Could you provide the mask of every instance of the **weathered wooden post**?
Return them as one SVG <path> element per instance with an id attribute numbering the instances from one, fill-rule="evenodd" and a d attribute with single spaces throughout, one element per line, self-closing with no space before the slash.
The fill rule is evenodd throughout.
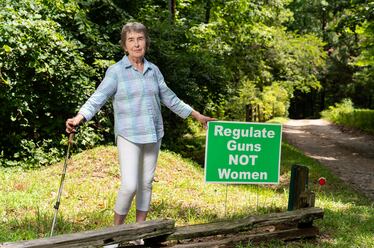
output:
<path id="1" fill-rule="evenodd" d="M 314 207 L 315 203 L 315 194 L 308 190 L 308 175 L 309 171 L 308 167 L 300 165 L 294 164 L 291 169 L 291 178 L 290 183 L 289 194 L 288 211 L 290 211 L 302 208 L 310 207 Z"/>
<path id="2" fill-rule="evenodd" d="M 309 171 L 308 167 L 300 165 L 294 164 L 291 169 L 291 178 L 290 183 L 289 194 L 288 211 L 297 210 L 297 209 L 315 207 L 315 194 L 308 189 L 308 177 Z M 305 219 L 297 224 L 299 228 L 307 228 L 313 226 L 313 220 L 309 219 Z"/>
<path id="3" fill-rule="evenodd" d="M 245 108 L 246 108 L 246 122 L 248 122 L 252 121 L 252 106 L 249 104 L 247 104 Z"/>

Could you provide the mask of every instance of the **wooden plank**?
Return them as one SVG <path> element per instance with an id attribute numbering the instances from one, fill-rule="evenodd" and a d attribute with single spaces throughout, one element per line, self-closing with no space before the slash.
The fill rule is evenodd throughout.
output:
<path id="1" fill-rule="evenodd" d="M 269 241 L 273 239 L 282 240 L 291 240 L 311 238 L 315 238 L 319 233 L 318 228 L 314 227 L 307 228 L 296 228 L 292 229 L 269 232 L 254 234 L 237 234 L 222 238 L 216 238 L 204 241 L 205 240 L 196 240 L 192 244 L 190 240 L 187 244 L 178 244 L 171 247 L 178 248 L 198 248 L 202 247 L 206 248 L 213 247 L 234 247 L 237 245 L 241 244 L 245 247 L 249 242 L 253 243 L 257 243 L 263 241 Z"/>
<path id="2" fill-rule="evenodd" d="M 48 238 L 26 241 L 17 242 L 0 244 L 0 247 L 9 248 L 35 248 L 58 247 L 100 247 L 104 245 L 109 244 L 140 239 L 145 239 L 170 234 L 174 232 L 175 224 L 175 220 L 168 220 L 157 220 L 142 222 L 144 223 L 129 224 L 114 226 L 98 230 L 94 230 L 77 233 L 56 236 Z"/>
<path id="3" fill-rule="evenodd" d="M 167 240 L 179 240 L 210 236 L 222 234 L 232 233 L 236 233 L 249 230 L 260 227 L 274 225 L 272 226 L 277 226 L 286 225 L 289 223 L 294 223 L 296 224 L 313 221 L 313 220 L 323 218 L 324 213 L 322 209 L 318 208 L 308 208 L 279 213 L 274 213 L 266 215 L 258 216 L 254 216 L 248 217 L 241 219 L 218 222 L 214 223 L 200 224 L 180 227 L 176 227 L 175 232 L 167 237 Z"/>

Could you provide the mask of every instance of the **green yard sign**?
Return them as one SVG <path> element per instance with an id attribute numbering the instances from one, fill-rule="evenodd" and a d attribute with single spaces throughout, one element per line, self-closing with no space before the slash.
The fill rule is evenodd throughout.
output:
<path id="1" fill-rule="evenodd" d="M 263 184 L 279 184 L 282 125 L 278 124 L 273 124 L 237 122 L 213 121 L 208 123 L 205 157 L 205 182 L 210 183 Z"/>

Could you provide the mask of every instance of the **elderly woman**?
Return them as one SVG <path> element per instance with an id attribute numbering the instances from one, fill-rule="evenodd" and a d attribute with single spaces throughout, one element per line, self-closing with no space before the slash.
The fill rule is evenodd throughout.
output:
<path id="1" fill-rule="evenodd" d="M 150 43 L 147 30 L 143 24 L 133 22 L 123 26 L 121 34 L 121 43 L 126 55 L 117 63 L 109 67 L 103 80 L 95 92 L 81 108 L 76 116 L 66 121 L 66 133 L 75 132 L 75 127 L 84 121 L 90 120 L 110 97 L 113 97 L 113 102 L 115 126 L 115 134 L 118 151 L 121 174 L 121 183 L 114 209 L 114 225 L 123 224 L 134 197 L 136 194 L 136 222 L 141 222 L 145 220 L 150 206 L 152 185 L 162 138 L 164 134 L 163 123 L 161 113 L 161 102 L 180 117 L 186 118 L 190 115 L 206 127 L 207 122 L 214 119 L 201 114 L 179 99 L 172 90 L 168 88 L 158 67 L 144 58 L 145 54 L 149 47 Z"/>

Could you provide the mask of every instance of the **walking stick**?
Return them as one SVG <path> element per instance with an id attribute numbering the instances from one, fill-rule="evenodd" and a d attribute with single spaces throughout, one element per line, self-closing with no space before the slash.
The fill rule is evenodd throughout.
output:
<path id="1" fill-rule="evenodd" d="M 72 145 L 74 136 L 74 132 L 72 132 L 69 134 L 68 145 L 65 159 L 60 184 L 57 199 L 57 200 L 54 206 L 55 210 L 50 235 L 51 238 L 53 235 L 54 228 L 56 224 L 57 215 L 60 203 L 61 193 L 62 195 L 62 190 L 66 173 L 67 166 L 67 162 L 69 158 L 70 149 Z"/>

